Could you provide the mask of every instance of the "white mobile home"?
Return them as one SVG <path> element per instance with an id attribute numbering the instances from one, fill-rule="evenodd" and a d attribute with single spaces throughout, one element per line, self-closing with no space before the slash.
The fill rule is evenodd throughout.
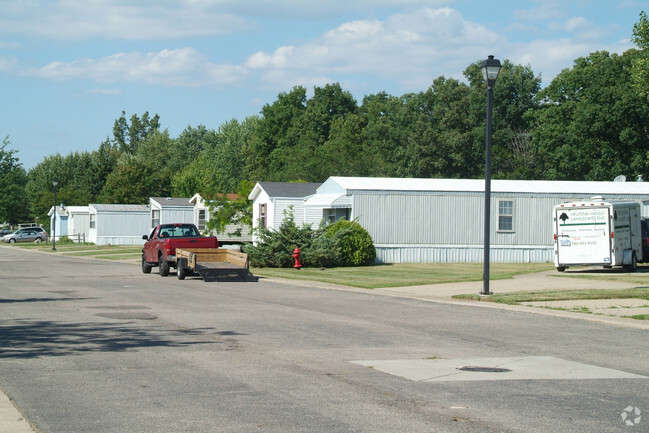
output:
<path id="1" fill-rule="evenodd" d="M 260 182 L 255 185 L 248 198 L 253 202 L 253 232 L 252 241 L 256 242 L 255 230 L 259 227 L 278 229 L 285 217 L 285 213 L 292 207 L 294 216 L 296 223 L 300 224 L 305 219 L 304 212 L 304 200 L 315 193 L 322 184 L 318 183 L 298 183 L 276 182 Z"/>
<path id="2" fill-rule="evenodd" d="M 66 208 L 68 215 L 68 237 L 76 242 L 83 242 L 88 241 L 89 235 L 89 206 L 70 206 Z"/>
<path id="3" fill-rule="evenodd" d="M 305 222 L 317 225 L 323 220 L 333 221 L 343 216 L 358 221 L 371 235 L 377 250 L 377 261 L 387 263 L 410 262 L 479 262 L 483 261 L 484 211 L 484 180 L 442 179 L 331 177 L 317 189 L 317 193 L 304 201 Z M 491 180 L 491 214 L 490 255 L 493 262 L 554 262 L 552 214 L 555 205 L 563 202 L 588 199 L 594 196 L 602 196 L 606 199 L 621 199 L 639 201 L 642 205 L 643 215 L 649 215 L 649 183 L 637 182 L 591 182 Z"/>
<path id="4" fill-rule="evenodd" d="M 201 195 L 197 193 L 189 200 L 192 205 L 193 203 L 193 222 L 198 228 L 201 233 L 207 235 L 217 235 L 220 244 L 224 243 L 229 244 L 247 242 L 252 242 L 252 237 L 250 227 L 244 227 L 240 225 L 227 225 L 225 228 L 225 233 L 219 234 L 207 232 L 206 223 L 210 220 L 209 205 Z M 239 237 L 230 234 L 232 233 L 241 227 L 241 236 Z M 234 200 L 239 196 L 236 194 L 227 194 L 228 199 Z"/>
<path id="5" fill-rule="evenodd" d="M 64 236 L 68 237 L 75 242 L 83 242 L 88 241 L 89 235 L 89 206 L 71 206 L 65 207 L 62 203 L 61 206 L 56 208 L 56 215 L 53 206 L 48 213 L 50 217 L 50 238 L 53 234 L 52 231 L 55 218 L 56 216 L 56 236 L 57 240 Z"/>
<path id="6" fill-rule="evenodd" d="M 151 232 L 151 218 L 150 207 L 146 205 L 118 204 L 89 204 L 89 241 L 99 245 L 140 245 L 144 243 L 142 236 Z"/>
<path id="7" fill-rule="evenodd" d="M 64 206 L 62 202 L 60 206 L 54 206 L 49 209 L 48 215 L 50 218 L 50 229 L 49 238 L 53 240 L 55 236 L 57 240 L 63 236 L 67 236 L 68 232 L 68 215 Z"/>
<path id="8" fill-rule="evenodd" d="M 151 224 L 150 229 L 156 228 L 159 224 L 178 223 L 192 223 L 194 218 L 194 206 L 188 198 L 154 197 L 150 197 L 149 202 L 151 217 Z"/>

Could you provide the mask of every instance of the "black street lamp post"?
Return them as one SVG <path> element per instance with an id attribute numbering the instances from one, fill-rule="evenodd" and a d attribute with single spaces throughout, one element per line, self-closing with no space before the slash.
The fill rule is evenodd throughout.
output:
<path id="1" fill-rule="evenodd" d="M 494 59 L 494 55 L 489 55 L 487 60 L 484 60 L 481 65 L 481 70 L 487 86 L 486 142 L 485 184 L 485 203 L 484 226 L 484 259 L 483 282 L 483 288 L 480 295 L 492 295 L 489 285 L 490 221 L 491 183 L 491 152 L 492 130 L 493 90 L 497 78 L 501 67 L 501 63 L 498 59 Z"/>
<path id="2" fill-rule="evenodd" d="M 58 179 L 52 179 L 52 184 L 54 188 L 54 206 L 53 210 L 52 235 L 53 245 L 52 250 L 56 250 L 56 206 L 57 202 L 56 195 L 58 183 Z"/>

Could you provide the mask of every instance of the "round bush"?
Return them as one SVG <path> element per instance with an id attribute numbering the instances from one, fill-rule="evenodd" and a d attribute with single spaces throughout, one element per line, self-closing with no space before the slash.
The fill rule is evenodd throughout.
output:
<path id="1" fill-rule="evenodd" d="M 375 262 L 376 255 L 376 251 L 369 233 L 361 226 L 358 223 L 342 219 L 329 226 L 326 230 L 326 236 L 336 239 L 340 247 L 340 266 L 356 266 L 369 265 Z"/>

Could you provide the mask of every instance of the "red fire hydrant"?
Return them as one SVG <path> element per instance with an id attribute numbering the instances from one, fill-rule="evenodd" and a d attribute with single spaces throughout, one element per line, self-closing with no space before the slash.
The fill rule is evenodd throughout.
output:
<path id="1" fill-rule="evenodd" d="M 295 259 L 295 263 L 293 267 L 297 270 L 301 270 L 299 269 L 303 266 L 302 265 L 300 261 L 300 249 L 297 247 L 296 247 L 292 255 L 292 257 Z"/>

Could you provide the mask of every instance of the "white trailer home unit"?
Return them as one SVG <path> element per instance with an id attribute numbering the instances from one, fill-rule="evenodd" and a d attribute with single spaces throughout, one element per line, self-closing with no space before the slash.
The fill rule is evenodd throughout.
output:
<path id="1" fill-rule="evenodd" d="M 142 245 L 144 242 L 142 236 L 151 232 L 151 214 L 149 205 L 113 204 L 89 204 L 89 241 L 99 245 Z"/>
<path id="2" fill-rule="evenodd" d="M 371 235 L 377 250 L 377 261 L 387 263 L 412 262 L 483 262 L 484 180 L 388 178 L 331 177 L 318 188 L 317 193 L 304 201 L 305 222 L 317 225 L 324 219 L 331 221 L 343 216 L 357 220 Z M 602 196 L 607 199 L 633 200 L 642 203 L 642 215 L 649 215 L 649 183 L 635 182 L 589 182 L 492 180 L 490 252 L 492 262 L 554 262 L 552 213 L 554 206 L 562 202 L 588 199 L 593 196 Z"/>
<path id="3" fill-rule="evenodd" d="M 317 183 L 298 183 L 276 182 L 258 182 L 251 192 L 249 198 L 253 204 L 252 212 L 253 216 L 253 232 L 252 241 L 256 242 L 255 230 L 259 227 L 278 229 L 281 223 L 284 219 L 285 211 L 292 207 L 295 220 L 298 225 L 305 220 L 304 211 L 304 199 L 316 193 L 317 188 L 323 184 Z"/>
<path id="4" fill-rule="evenodd" d="M 156 227 L 160 224 L 177 223 L 193 223 L 194 217 L 194 204 L 190 203 L 190 198 L 155 197 L 149 197 L 149 203 L 151 216 L 150 223 L 150 230 Z"/>
<path id="5" fill-rule="evenodd" d="M 50 231 L 48 235 L 49 239 L 53 239 L 55 235 L 57 240 L 64 236 L 68 236 L 68 215 L 62 202 L 60 206 L 54 206 L 49 209 L 48 215 L 50 218 Z"/>
<path id="6" fill-rule="evenodd" d="M 66 208 L 68 215 L 68 237 L 75 242 L 82 241 L 80 242 L 88 241 L 89 237 L 89 206 L 70 206 Z"/>
<path id="7" fill-rule="evenodd" d="M 53 235 L 52 230 L 55 218 L 56 218 L 56 236 L 57 240 L 64 236 L 75 242 L 84 242 L 89 240 L 89 206 L 71 206 L 65 207 L 62 203 L 61 206 L 56 208 L 56 214 L 53 206 L 48 213 L 50 217 L 50 239 Z"/>
<path id="8" fill-rule="evenodd" d="M 570 202 L 555 206 L 553 215 L 555 263 L 556 268 L 560 272 L 571 266 L 580 265 L 596 265 L 605 267 L 624 266 L 629 270 L 636 271 L 637 261 L 647 261 L 643 254 L 641 219 L 641 205 L 637 202 L 631 201 L 608 202 L 596 197 L 588 201 Z"/>

